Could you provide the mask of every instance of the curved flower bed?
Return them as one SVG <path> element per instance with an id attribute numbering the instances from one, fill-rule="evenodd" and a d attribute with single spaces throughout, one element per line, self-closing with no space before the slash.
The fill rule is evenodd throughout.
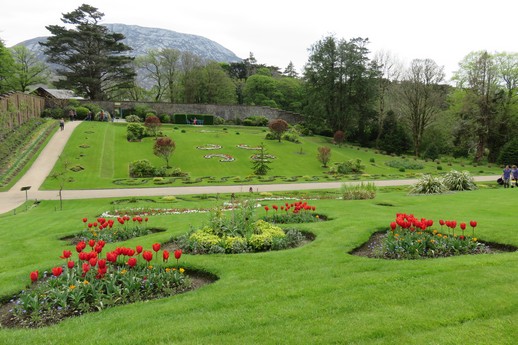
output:
<path id="1" fill-rule="evenodd" d="M 396 220 L 390 223 L 390 229 L 383 234 L 379 233 L 374 242 L 368 245 L 370 252 L 367 256 L 372 257 L 390 259 L 409 259 L 434 258 L 470 254 L 478 254 L 490 252 L 488 247 L 483 243 L 479 242 L 475 235 L 476 221 L 472 220 L 467 224 L 464 222 L 458 223 L 454 220 L 439 220 L 440 229 L 434 227 L 434 220 L 423 218 L 418 219 L 413 214 L 397 213 Z M 363 246 L 352 252 L 353 254 L 365 252 Z M 467 229 L 468 225 L 471 227 L 471 231 Z"/>
<path id="2" fill-rule="evenodd" d="M 209 154 L 204 156 L 204 158 L 208 159 L 215 158 L 222 158 L 218 161 L 223 162 L 231 162 L 235 160 L 235 158 L 230 155 L 226 154 Z"/>
<path id="3" fill-rule="evenodd" d="M 195 147 L 198 149 L 201 150 L 217 150 L 222 148 L 222 146 L 221 145 L 213 144 L 206 144 L 204 145 Z"/>
<path id="4" fill-rule="evenodd" d="M 250 147 L 249 145 L 245 144 L 237 144 L 239 145 L 235 145 L 239 148 L 249 150 L 261 150 L 261 147 Z"/>
<path id="5" fill-rule="evenodd" d="M 255 154 L 250 157 L 250 158 L 255 161 L 257 161 L 261 160 L 261 155 L 259 154 Z M 275 159 L 276 157 L 274 155 L 268 154 L 264 154 L 263 157 L 265 159 Z"/>
<path id="6" fill-rule="evenodd" d="M 119 247 L 103 256 L 104 241 L 90 241 L 89 243 L 81 242 L 76 245 L 77 256 L 74 260 L 71 250 L 64 250 L 61 256 L 63 263 L 42 274 L 36 270 L 30 273 L 31 287 L 23 291 L 11 300 L 12 307 L 7 317 L 3 317 L 2 324 L 21 327 L 39 327 L 55 323 L 67 317 L 76 316 L 89 312 L 97 311 L 117 305 L 159 298 L 186 291 L 191 288 L 191 281 L 179 263 L 182 253 L 181 249 L 173 252 L 175 260 L 174 264 L 168 264 L 170 253 L 166 250 L 161 250 L 161 244 L 155 243 L 148 251 L 138 244 L 135 248 Z"/>

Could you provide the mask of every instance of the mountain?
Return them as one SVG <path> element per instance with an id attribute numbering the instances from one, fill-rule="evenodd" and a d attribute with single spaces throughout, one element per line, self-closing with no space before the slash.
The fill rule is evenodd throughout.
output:
<path id="1" fill-rule="evenodd" d="M 145 55 L 149 50 L 154 49 L 170 48 L 190 52 L 204 59 L 220 62 L 240 62 L 242 59 L 236 56 L 233 52 L 214 41 L 201 36 L 176 32 L 171 30 L 156 28 L 143 27 L 135 25 L 115 24 L 104 24 L 110 31 L 120 33 L 125 36 L 124 43 L 133 48 L 131 55 L 136 56 Z M 25 46 L 31 51 L 35 53 L 41 60 L 45 60 L 42 48 L 38 43 L 46 41 L 47 37 L 38 37 L 16 44 Z"/>

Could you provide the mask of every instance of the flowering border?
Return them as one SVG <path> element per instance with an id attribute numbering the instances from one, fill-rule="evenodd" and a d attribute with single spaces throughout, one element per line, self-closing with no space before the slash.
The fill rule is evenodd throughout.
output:
<path id="1" fill-rule="evenodd" d="M 207 154 L 209 155 L 205 155 L 204 158 L 209 159 L 216 157 L 217 158 L 223 158 L 218 161 L 222 162 L 231 162 L 235 160 L 235 158 L 227 154 Z"/>
<path id="2" fill-rule="evenodd" d="M 257 161 L 261 160 L 261 155 L 259 154 L 255 154 L 250 157 L 250 158 L 255 161 Z M 275 159 L 276 157 L 274 155 L 268 154 L 264 154 L 263 157 L 265 159 Z"/>
<path id="3" fill-rule="evenodd" d="M 222 148 L 222 146 L 221 145 L 213 144 L 204 144 L 206 145 L 197 146 L 196 148 L 200 150 L 217 150 Z"/>
<path id="4" fill-rule="evenodd" d="M 239 144 L 235 146 L 242 149 L 251 150 L 259 150 L 262 148 L 260 147 L 250 147 L 249 145 L 245 144 Z"/>

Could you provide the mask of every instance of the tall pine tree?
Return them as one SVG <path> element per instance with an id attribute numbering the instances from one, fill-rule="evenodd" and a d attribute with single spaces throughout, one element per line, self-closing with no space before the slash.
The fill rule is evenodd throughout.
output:
<path id="1" fill-rule="evenodd" d="M 62 22 L 74 28 L 68 28 L 64 26 L 52 25 L 46 27 L 52 34 L 46 42 L 40 43 L 43 47 L 49 62 L 63 66 L 57 71 L 62 77 L 55 83 L 57 87 L 72 89 L 91 100 L 103 100 L 110 99 L 118 90 L 131 87 L 136 74 L 131 63 L 133 58 L 126 54 L 133 49 L 121 42 L 124 38 L 123 34 L 109 32 L 107 28 L 99 24 L 104 14 L 98 11 L 98 9 L 89 5 L 83 4 L 72 12 L 63 14 Z"/>

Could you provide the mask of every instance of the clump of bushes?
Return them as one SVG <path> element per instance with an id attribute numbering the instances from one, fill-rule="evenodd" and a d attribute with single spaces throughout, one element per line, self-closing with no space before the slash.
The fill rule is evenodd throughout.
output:
<path id="1" fill-rule="evenodd" d="M 344 162 L 339 163 L 335 163 L 331 168 L 330 166 L 329 172 L 332 174 L 357 174 L 362 173 L 365 168 L 366 167 L 362 164 L 360 159 L 355 159 L 357 160 L 351 160 Z"/>
<path id="2" fill-rule="evenodd" d="M 284 231 L 281 227 L 265 221 L 261 219 L 256 220 L 255 215 L 255 201 L 249 200 L 245 200 L 232 205 L 230 217 L 224 216 L 222 208 L 217 208 L 210 213 L 210 218 L 208 224 L 196 230 L 172 240 L 184 251 L 195 254 L 228 253 L 239 253 L 276 250 L 294 247 L 300 244 L 304 237 L 299 231 L 293 229 L 289 231 Z"/>

